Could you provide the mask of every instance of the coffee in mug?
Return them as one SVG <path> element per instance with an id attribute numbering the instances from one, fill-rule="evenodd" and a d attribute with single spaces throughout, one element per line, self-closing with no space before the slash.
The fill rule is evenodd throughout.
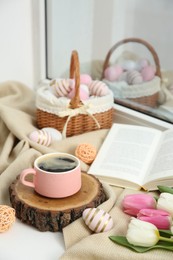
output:
<path id="1" fill-rule="evenodd" d="M 34 163 L 34 168 L 24 169 L 20 175 L 20 181 L 25 185 L 34 188 L 37 193 L 44 196 L 52 198 L 61 198 L 73 195 L 80 190 L 81 186 L 81 173 L 80 162 L 78 158 L 70 154 L 66 153 L 48 153 L 37 158 Z M 33 176 L 33 181 L 27 181 L 26 176 L 30 174 L 34 175 Z"/>

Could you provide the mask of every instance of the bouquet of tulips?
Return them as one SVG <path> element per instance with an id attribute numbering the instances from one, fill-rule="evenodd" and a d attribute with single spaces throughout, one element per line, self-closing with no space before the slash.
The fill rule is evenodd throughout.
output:
<path id="1" fill-rule="evenodd" d="M 161 192 L 159 197 L 155 198 L 151 195 L 147 193 L 143 194 L 134 194 L 126 195 L 122 201 L 122 205 L 123 211 L 131 216 L 126 235 L 126 237 L 120 236 L 110 236 L 109 238 L 113 241 L 117 243 L 127 247 L 137 252 L 142 253 L 154 248 L 161 248 L 173 251 L 173 188 L 168 187 L 164 186 L 158 186 L 159 191 Z"/>

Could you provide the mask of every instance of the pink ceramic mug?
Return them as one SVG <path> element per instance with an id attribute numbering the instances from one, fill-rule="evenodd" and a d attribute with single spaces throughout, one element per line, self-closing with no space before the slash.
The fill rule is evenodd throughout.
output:
<path id="1" fill-rule="evenodd" d="M 30 168 L 23 170 L 20 176 L 20 181 L 25 185 L 34 188 L 37 193 L 44 196 L 52 198 L 61 198 L 73 195 L 79 191 L 81 187 L 81 173 L 80 162 L 78 158 L 70 154 L 66 153 L 48 153 L 37 158 L 34 163 L 34 168 Z M 27 181 L 25 176 L 33 174 L 33 181 Z"/>

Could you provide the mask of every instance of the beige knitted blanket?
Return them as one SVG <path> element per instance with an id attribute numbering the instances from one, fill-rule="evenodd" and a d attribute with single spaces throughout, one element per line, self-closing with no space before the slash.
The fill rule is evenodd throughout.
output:
<path id="1" fill-rule="evenodd" d="M 23 169 L 32 166 L 35 158 L 44 153 L 57 151 L 66 152 L 73 154 L 77 145 L 82 142 L 92 143 L 98 150 L 109 130 L 100 130 L 88 133 L 78 136 L 71 137 L 58 142 L 54 142 L 50 147 L 45 147 L 41 145 L 31 142 L 28 137 L 28 134 L 36 128 L 35 109 L 35 92 L 18 82 L 10 82 L 0 83 L 0 204 L 10 204 L 8 188 L 17 175 L 19 175 Z M 173 259 L 173 253 L 165 250 L 153 250 L 143 254 L 134 252 L 126 248 L 113 243 L 108 237 L 111 235 L 125 235 L 129 217 L 122 212 L 121 207 L 121 201 L 125 194 L 134 193 L 134 191 L 126 189 L 111 187 L 107 184 L 103 184 L 108 198 L 108 200 L 99 206 L 110 213 L 114 221 L 114 225 L 113 229 L 107 232 L 98 234 L 92 234 L 87 228 L 81 218 L 72 223 L 63 230 L 64 241 L 66 250 L 61 259 L 78 260 L 85 259 L 89 260 L 96 259 L 102 260 L 103 259 L 113 259 L 124 260 L 129 259 L 146 260 L 150 259 L 155 260 L 169 260 Z M 88 168 L 86 164 L 82 163 L 82 170 L 87 172 Z"/>

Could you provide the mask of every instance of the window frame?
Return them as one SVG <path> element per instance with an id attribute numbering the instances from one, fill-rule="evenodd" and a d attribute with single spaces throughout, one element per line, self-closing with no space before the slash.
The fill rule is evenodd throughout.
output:
<path id="1" fill-rule="evenodd" d="M 33 10 L 32 12 L 33 16 L 33 20 L 35 24 L 35 26 L 33 34 L 33 43 L 36 47 L 37 53 L 35 53 L 35 60 L 38 64 L 39 84 L 40 85 L 50 82 L 50 79 L 47 78 L 47 63 L 46 36 L 47 32 L 46 25 L 46 1 L 40 0 L 36 1 L 34 0 L 32 1 L 33 5 Z M 169 128 L 173 128 L 173 124 L 151 116 L 123 106 L 122 105 L 114 104 L 114 122 L 141 125 L 152 127 L 162 130 L 168 129 Z"/>

